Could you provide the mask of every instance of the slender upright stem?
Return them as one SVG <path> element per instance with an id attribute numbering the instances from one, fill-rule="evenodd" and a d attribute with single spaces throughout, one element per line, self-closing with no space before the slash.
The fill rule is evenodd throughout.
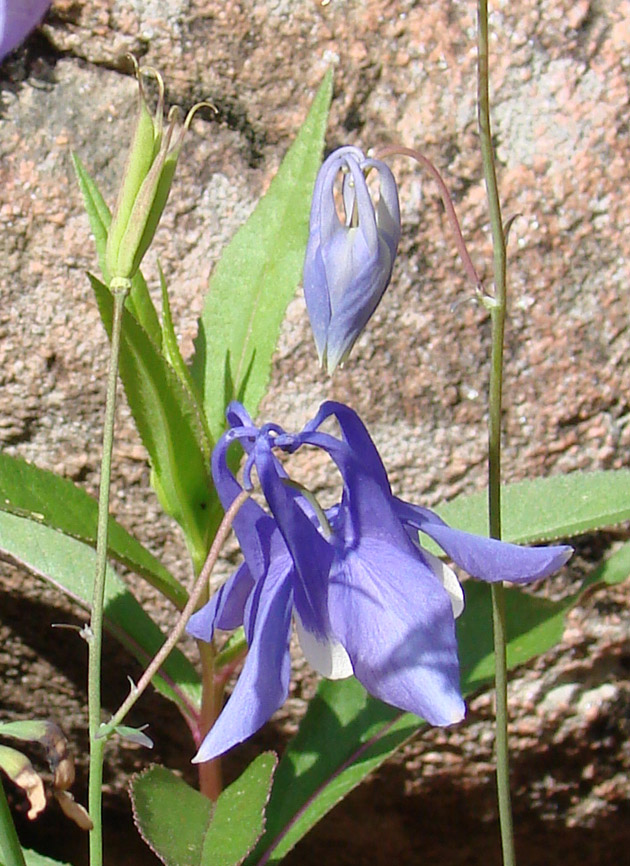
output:
<path id="1" fill-rule="evenodd" d="M 93 825 L 89 838 L 90 856 L 90 866 L 102 866 L 102 780 L 105 739 L 98 737 L 101 721 L 101 665 L 104 597 L 106 575 L 109 508 L 109 495 L 115 414 L 116 394 L 123 308 L 129 289 L 129 285 L 113 288 L 114 306 L 103 437 L 96 551 L 96 570 L 93 589 L 91 617 L 88 635 L 88 720 L 90 747 L 88 809 Z"/>
<path id="2" fill-rule="evenodd" d="M 26 866 L 23 853 L 14 824 L 1 780 L 0 781 L 0 862 L 5 866 Z"/>
<path id="3" fill-rule="evenodd" d="M 489 442 L 488 455 L 489 477 L 489 516 L 490 536 L 501 539 L 501 433 L 504 333 L 506 309 L 506 243 L 497 184 L 490 121 L 488 57 L 488 0 L 478 0 L 478 114 L 482 156 L 488 200 L 493 246 L 495 296 L 490 304 L 492 335 L 489 405 Z M 505 598 L 503 583 L 492 585 L 492 601 L 495 659 L 496 713 L 496 768 L 499 816 L 504 866 L 515 866 L 515 858 L 509 774 L 509 756 L 507 726 L 507 680 Z"/>

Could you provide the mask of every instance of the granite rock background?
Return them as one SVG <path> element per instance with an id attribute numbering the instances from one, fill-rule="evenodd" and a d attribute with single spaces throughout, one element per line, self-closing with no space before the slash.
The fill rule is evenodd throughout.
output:
<path id="1" fill-rule="evenodd" d="M 190 354 L 208 276 L 224 245 L 251 211 L 279 164 L 328 65 L 336 63 L 335 94 L 326 146 L 401 143 L 418 147 L 439 166 L 451 190 L 472 257 L 490 285 L 491 255 L 475 117 L 475 4 L 469 0 L 268 0 L 56 0 L 43 26 L 0 70 L 0 445 L 97 491 L 107 344 L 84 271 L 96 267 L 88 224 L 73 177 L 70 152 L 75 149 L 113 202 L 134 112 L 135 86 L 124 56 L 128 52 L 163 71 L 169 106 L 210 99 L 220 110 L 216 118 L 194 120 L 163 222 L 143 269 L 157 296 L 157 256 L 165 269 L 184 353 Z M 625 0 L 503 0 L 491 3 L 491 85 L 500 188 L 506 216 L 518 214 L 510 234 L 510 318 L 507 332 L 504 472 L 507 480 L 585 469 L 628 466 L 630 439 L 629 303 L 630 3 Z M 345 370 L 331 382 L 318 369 L 300 293 L 290 306 L 280 340 L 271 388 L 260 414 L 298 428 L 325 397 L 349 402 L 363 415 L 384 457 L 396 492 L 429 504 L 484 485 L 489 321 L 466 282 L 436 190 L 430 179 L 397 158 L 404 231 L 391 286 Z M 525 861 L 554 864 L 573 853 L 586 865 L 623 859 L 629 846 L 630 696 L 628 586 L 592 596 L 570 616 L 563 644 L 513 679 L 516 830 Z M 286 862 L 384 862 L 498 863 L 491 765 L 490 698 L 484 694 L 472 702 L 468 723 L 455 731 L 429 733 L 410 746 L 322 822 Z M 84 648 L 73 632 L 50 630 L 52 622 L 82 622 L 81 613 L 57 593 L 6 563 L 0 567 L 0 715 L 7 718 L 47 713 L 62 723 L 72 742 L 84 784 Z M 182 576 L 189 576 L 181 539 L 151 493 L 144 452 L 124 403 L 119 414 L 113 506 L 116 515 Z M 128 773 L 145 765 L 147 753 L 125 747 L 112 751 L 107 780 L 107 808 L 117 818 L 111 841 L 117 864 L 157 862 L 133 837 L 123 788 Z M 193 748 L 173 709 L 151 695 L 137 709 L 137 721 L 151 720 L 157 759 L 193 778 L 188 763 Z M 52 853 L 81 862 L 84 840 L 52 813 L 20 831 Z M 299 673 L 289 704 L 251 747 L 280 746 L 293 731 L 314 683 L 297 659 Z M 628 534 L 622 530 L 578 541 L 578 557 L 550 592 L 561 592 Z M 124 694 L 133 665 L 109 643 L 106 697 L 112 708 Z M 324 462 L 312 457 L 304 468 L 323 490 L 332 480 Z M 250 747 L 227 761 L 227 774 L 236 774 Z"/>

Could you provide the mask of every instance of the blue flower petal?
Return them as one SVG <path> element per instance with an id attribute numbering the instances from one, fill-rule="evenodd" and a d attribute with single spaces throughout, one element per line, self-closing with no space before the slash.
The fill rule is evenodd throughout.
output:
<path id="1" fill-rule="evenodd" d="M 309 432 L 317 430 L 326 419 L 334 415 L 342 432 L 343 440 L 347 445 L 352 456 L 362 464 L 364 472 L 372 476 L 380 485 L 385 493 L 391 493 L 391 489 L 385 468 L 378 451 L 365 426 L 355 411 L 341 403 L 333 401 L 326 401 L 321 405 L 317 414 L 313 420 L 305 425 L 303 432 L 295 438 L 300 438 Z M 343 465 L 345 459 L 340 453 L 338 465 L 343 476 Z M 329 445 L 339 444 L 339 440 L 331 436 Z"/>
<path id="2" fill-rule="evenodd" d="M 287 699 L 290 676 L 289 645 L 293 602 L 291 584 L 286 571 L 275 561 L 266 577 L 250 596 L 248 603 L 250 608 L 246 615 L 246 630 L 251 636 L 248 655 L 233 692 L 217 720 L 203 741 L 193 761 L 198 763 L 210 760 L 224 753 L 256 732 Z"/>
<path id="3" fill-rule="evenodd" d="M 325 433 L 315 431 L 302 433 L 299 438 L 301 444 L 310 444 L 326 451 L 338 466 L 344 483 L 342 506 L 335 528 L 338 532 L 343 531 L 344 542 L 351 547 L 363 534 L 373 534 L 384 537 L 398 536 L 404 546 L 411 543 L 393 507 L 393 499 L 388 481 L 377 453 L 368 451 L 357 452 L 347 443 Z"/>
<path id="4" fill-rule="evenodd" d="M 326 350 L 327 336 L 331 315 L 331 311 L 326 272 L 320 246 L 313 245 L 307 248 L 304 269 L 304 290 L 311 327 L 320 365 L 324 366 L 326 362 Z"/>
<path id="5" fill-rule="evenodd" d="M 401 520 L 423 532 L 439 544 L 449 557 L 471 576 L 489 582 L 507 581 L 518 584 L 525 584 L 551 575 L 560 569 L 572 555 L 573 549 L 566 545 L 542 547 L 525 547 L 475 535 L 464 531 L 451 528 L 435 514 L 428 509 L 412 505 L 401 500 L 396 500 L 396 508 Z"/>
<path id="6" fill-rule="evenodd" d="M 330 632 L 327 610 L 327 579 L 333 555 L 332 549 L 298 502 L 303 499 L 297 491 L 285 484 L 279 472 L 277 461 L 272 453 L 270 443 L 266 437 L 260 436 L 256 443 L 254 451 L 256 465 L 262 489 L 292 558 L 294 566 L 294 596 L 295 604 L 303 624 L 308 631 L 323 638 Z"/>
<path id="7" fill-rule="evenodd" d="M 347 652 L 341 643 L 331 635 L 323 640 L 321 636 L 312 634 L 303 625 L 296 610 L 294 619 L 299 642 L 305 658 L 313 669 L 328 679 L 345 679 L 353 674 L 353 666 Z"/>
<path id="8" fill-rule="evenodd" d="M 216 628 L 223 630 L 233 630 L 243 625 L 245 605 L 254 585 L 254 581 L 247 566 L 244 562 L 231 577 L 213 595 L 207 604 L 193 614 L 187 624 L 186 631 L 195 638 L 210 642 Z"/>
<path id="9" fill-rule="evenodd" d="M 269 564 L 272 534 L 278 530 L 275 521 L 251 498 L 243 503 L 232 523 L 251 574 L 255 582 L 266 574 Z M 212 453 L 212 469 L 213 479 L 223 507 L 226 511 L 243 489 L 227 465 L 227 453 L 229 446 L 234 439 L 233 431 L 229 430 L 220 439 Z"/>
<path id="10" fill-rule="evenodd" d="M 400 217 L 395 180 L 388 167 L 378 160 L 348 159 L 344 160 L 350 172 L 344 179 L 344 199 L 348 223 L 347 227 L 330 236 L 328 243 L 322 245 L 321 254 L 330 306 L 330 318 L 326 338 L 326 357 L 329 373 L 347 358 L 355 342 L 378 306 L 390 280 L 400 234 Z M 381 195 L 375 209 L 364 173 L 367 167 L 375 168 L 381 176 Z M 356 227 L 350 222 L 355 212 L 358 216 Z"/>
<path id="11" fill-rule="evenodd" d="M 249 427 L 254 428 L 254 423 L 244 406 L 238 401 L 232 401 L 228 406 L 226 410 L 226 420 L 231 428 L 240 427 Z"/>
<path id="12" fill-rule="evenodd" d="M 388 243 L 392 264 L 395 258 L 401 231 L 401 220 L 397 186 L 393 175 L 389 169 L 383 170 L 384 164 L 378 160 L 369 159 L 365 161 L 365 166 L 372 166 L 378 170 L 380 183 L 379 198 L 376 208 L 376 219 L 380 235 Z"/>
<path id="13" fill-rule="evenodd" d="M 329 591 L 331 623 L 335 635 L 345 647 L 352 661 L 355 674 L 370 693 L 388 703 L 416 714 L 435 725 L 447 725 L 459 721 L 464 715 L 465 707 L 459 691 L 459 674 L 454 622 L 449 596 L 430 569 L 418 556 L 408 555 L 380 539 L 362 538 L 358 549 L 349 552 L 336 564 L 331 574 Z"/>

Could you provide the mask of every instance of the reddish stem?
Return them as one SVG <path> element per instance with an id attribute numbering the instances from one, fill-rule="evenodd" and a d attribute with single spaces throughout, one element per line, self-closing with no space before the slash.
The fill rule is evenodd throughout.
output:
<path id="1" fill-rule="evenodd" d="M 223 698 L 223 683 L 217 682 L 214 670 L 214 645 L 198 641 L 202 665 L 202 681 L 203 685 L 200 721 L 200 743 L 204 738 L 216 721 L 221 711 Z M 199 781 L 201 793 L 213 801 L 217 800 L 222 790 L 222 771 L 220 757 L 216 759 L 199 764 Z"/>
<path id="2" fill-rule="evenodd" d="M 377 158 L 381 159 L 389 156 L 398 155 L 408 156 L 414 159 L 429 171 L 436 183 L 448 218 L 455 236 L 455 242 L 466 272 L 478 290 L 482 292 L 482 285 L 466 246 L 453 203 L 447 187 L 439 171 L 431 161 L 416 149 L 393 145 L 385 147 L 378 151 Z"/>

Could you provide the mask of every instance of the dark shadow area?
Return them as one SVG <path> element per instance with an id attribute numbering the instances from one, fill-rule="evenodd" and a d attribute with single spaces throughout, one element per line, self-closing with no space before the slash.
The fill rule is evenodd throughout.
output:
<path id="1" fill-rule="evenodd" d="M 26 596 L 7 588 L 9 581 L 0 587 L 0 624 L 3 678 L 0 684 L 0 719 L 51 718 L 59 724 L 67 736 L 76 767 L 76 781 L 71 790 L 78 802 L 87 802 L 87 743 L 85 709 L 85 695 L 87 671 L 87 648 L 76 630 L 52 628 L 55 623 L 80 626 L 87 620 L 75 606 L 51 603 L 50 589 L 23 574 Z M 148 723 L 147 732 L 154 742 L 152 751 L 113 739 L 106 752 L 104 780 L 104 822 L 107 851 L 106 863 L 112 866 L 154 866 L 159 862 L 140 838 L 133 824 L 130 802 L 124 786 L 129 778 L 155 762 L 180 771 L 188 783 L 196 785 L 196 770 L 190 762 L 195 750 L 188 728 L 174 705 L 150 689 L 141 698 L 128 717 L 127 724 L 139 726 Z M 26 802 L 21 792 L 5 779 L 4 784 L 22 844 L 74 866 L 87 866 L 87 835 L 64 816 L 56 802 L 50 801 L 45 811 L 34 821 L 28 820 Z M 105 634 L 103 664 L 103 703 L 105 716 L 114 711 L 126 696 L 129 688 L 128 676 L 138 679 L 142 672 L 140 667 L 113 638 Z M 41 747 L 20 745 L 48 782 L 50 775 Z M 48 682 L 47 692 L 31 691 L 29 682 L 41 679 L 43 670 Z M 3 574 L 11 568 L 3 564 Z M 42 594 L 41 601 L 37 597 L 38 588 Z"/>
<path id="2" fill-rule="evenodd" d="M 288 866 L 319 866 L 323 862 L 335 866 L 350 866 L 360 862 L 376 866 L 431 864 L 446 866 L 501 866 L 498 825 L 494 813 L 494 783 L 491 778 L 478 786 L 461 785 L 450 775 L 428 782 L 425 791 L 415 795 L 404 794 L 407 774 L 401 765 L 387 765 L 380 769 L 377 776 L 357 789 L 317 825 L 311 832 L 283 861 Z M 595 822 L 592 827 L 567 827 L 562 820 L 545 820 L 532 810 L 522 796 L 517 796 L 514 802 L 517 858 L 519 862 L 544 866 L 554 866 L 572 859 L 584 866 L 625 862 L 630 844 L 630 804 L 621 805 L 616 814 Z"/>

